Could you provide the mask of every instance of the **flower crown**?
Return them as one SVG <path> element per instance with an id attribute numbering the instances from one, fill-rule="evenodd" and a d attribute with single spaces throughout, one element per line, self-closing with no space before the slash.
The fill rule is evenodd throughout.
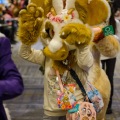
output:
<path id="1" fill-rule="evenodd" d="M 71 14 L 69 14 L 65 11 L 64 10 L 61 14 L 54 16 L 50 11 L 47 15 L 47 18 L 52 21 L 59 23 L 65 23 L 69 21 L 70 21 L 75 18 L 75 15 L 73 11 Z"/>

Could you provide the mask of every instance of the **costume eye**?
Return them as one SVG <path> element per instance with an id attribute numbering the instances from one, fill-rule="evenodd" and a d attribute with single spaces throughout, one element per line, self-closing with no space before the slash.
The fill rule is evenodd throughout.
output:
<path id="1" fill-rule="evenodd" d="M 49 31 L 49 35 L 52 39 L 54 35 L 54 32 L 51 28 Z"/>
<path id="2" fill-rule="evenodd" d="M 90 116 L 92 115 L 92 113 L 90 109 L 87 110 L 87 115 Z"/>
<path id="3" fill-rule="evenodd" d="M 46 22 L 45 26 L 45 30 L 48 36 L 48 37 L 52 39 L 54 35 L 54 30 L 52 29 L 54 29 L 53 25 L 49 22 Z"/>
<path id="4" fill-rule="evenodd" d="M 86 108 L 82 108 L 82 113 L 83 115 L 86 114 Z"/>
<path id="5" fill-rule="evenodd" d="M 46 29 L 46 31 L 49 37 L 52 39 L 54 35 L 54 33 L 53 29 Z"/>

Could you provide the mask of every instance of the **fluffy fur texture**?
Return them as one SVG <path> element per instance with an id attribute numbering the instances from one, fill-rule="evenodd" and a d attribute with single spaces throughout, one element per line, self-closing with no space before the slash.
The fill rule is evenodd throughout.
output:
<path id="1" fill-rule="evenodd" d="M 34 4 L 32 4 L 26 8 L 28 9 L 26 11 L 25 9 L 20 12 L 19 15 L 20 16 L 19 25 L 20 26 L 22 27 L 19 27 L 18 34 L 19 39 L 23 41 L 22 42 L 28 45 L 30 45 L 34 44 L 37 40 L 40 34 L 41 26 L 42 26 L 44 13 L 42 8 L 39 7 L 38 9 L 37 6 Z"/>
<path id="2" fill-rule="evenodd" d="M 68 44 L 73 45 L 79 46 L 81 43 L 88 44 L 89 44 L 90 41 L 92 36 L 92 32 L 91 32 L 90 28 L 89 28 L 82 24 L 78 23 L 71 23 L 62 28 L 61 33 L 60 31 L 60 36 L 63 40 L 64 38 Z"/>
<path id="3" fill-rule="evenodd" d="M 120 48 L 119 45 L 119 41 L 116 41 L 116 38 L 113 36 L 107 36 L 106 38 L 99 41 L 97 45 L 98 50 L 102 53 L 101 54 L 105 55 L 103 56 L 111 57 L 115 57 L 118 52 Z"/>
<path id="4" fill-rule="evenodd" d="M 110 14 L 110 9 L 107 9 L 110 7 L 107 7 L 108 5 L 106 1 L 104 0 L 91 0 L 90 2 L 87 0 L 76 0 L 75 5 L 77 10 L 79 14 L 80 19 L 82 19 L 84 23 L 88 23 L 90 25 L 94 25 L 99 24 L 104 21 L 105 21 L 109 18 Z M 103 10 L 104 10 L 105 13 L 108 13 L 106 14 L 104 14 L 100 11 Z"/>
<path id="5" fill-rule="evenodd" d="M 91 47 L 91 51 L 93 54 L 94 60 L 94 64 L 89 73 L 89 79 L 95 87 L 99 90 L 102 95 L 104 102 L 104 107 L 102 111 L 97 115 L 97 120 L 104 120 L 107 107 L 109 101 L 110 91 L 110 86 L 109 81 L 105 73 L 100 67 L 99 62 L 100 64 L 100 53 L 103 53 L 104 55 L 113 56 L 117 53 L 119 49 L 118 47 L 118 43 L 115 42 L 114 38 L 111 37 L 109 41 L 109 45 L 108 47 L 107 39 L 105 40 L 100 41 L 96 44 L 92 43 L 93 35 L 92 30 L 91 30 L 89 25 L 93 26 L 94 25 L 99 24 L 105 21 L 109 18 L 110 14 L 110 9 L 106 0 L 70 0 L 72 1 L 66 0 L 66 6 L 63 7 L 62 0 L 44 0 L 44 7 L 43 7 L 46 19 L 44 20 L 44 24 L 42 24 L 43 22 L 43 10 L 38 8 L 33 4 L 28 5 L 27 10 L 24 10 L 20 12 L 20 20 L 18 34 L 21 41 L 23 43 L 27 45 L 31 45 L 36 42 L 37 38 L 40 36 L 42 39 L 42 41 L 45 46 L 44 51 L 43 49 L 45 56 L 46 56 L 50 57 L 53 61 L 53 66 L 54 68 L 58 68 L 62 72 L 66 69 L 65 66 L 62 66 L 61 61 L 66 59 L 69 55 L 69 51 L 74 50 L 72 49 L 76 50 L 76 48 L 83 48 L 84 50 L 84 46 L 86 46 L 90 45 Z M 34 0 L 30 2 L 34 2 L 37 3 L 38 0 Z M 35 18 L 33 13 L 37 14 Z M 65 7 L 68 9 L 61 9 Z M 102 10 L 104 10 L 104 15 L 102 11 Z M 101 48 L 100 45 L 104 45 Z M 71 7 L 73 7 L 72 9 L 71 11 Z M 67 12 L 70 11 L 72 12 Z M 42 17 L 41 15 L 42 12 Z M 42 27 L 42 32 L 41 30 Z"/>
<path id="6" fill-rule="evenodd" d="M 104 102 L 104 106 L 102 110 L 98 115 L 97 113 L 97 120 L 105 120 L 105 116 L 109 100 L 110 94 L 110 90 L 111 90 L 109 81 L 107 76 L 103 69 L 101 69 L 100 64 L 100 53 L 96 47 L 96 46 L 93 42 L 91 45 L 91 51 L 93 54 L 94 59 L 94 63 L 91 69 L 90 69 L 88 78 L 93 85 L 98 89 L 102 96 Z"/>
<path id="7" fill-rule="evenodd" d="M 110 15 L 110 8 L 106 0 L 97 0 L 99 1 L 95 0 L 93 0 L 89 3 L 92 5 L 88 5 L 88 12 L 87 23 L 90 23 L 90 25 L 101 24 L 99 23 L 104 22 L 109 19 Z M 103 12 L 108 14 L 102 14 L 104 13 L 100 11 L 103 10 L 105 11 Z M 96 15 L 98 16 L 100 17 L 96 17 Z M 93 18 L 95 19 L 90 19 Z M 97 9 L 96 7 L 97 5 Z"/>

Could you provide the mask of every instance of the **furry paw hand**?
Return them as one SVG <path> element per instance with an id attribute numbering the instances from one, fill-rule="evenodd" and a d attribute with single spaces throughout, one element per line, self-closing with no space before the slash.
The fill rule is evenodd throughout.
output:
<path id="1" fill-rule="evenodd" d="M 30 45 L 34 44 L 37 40 L 40 34 L 41 27 L 43 22 L 44 12 L 42 8 L 36 6 L 35 4 L 31 3 L 27 6 L 27 9 L 24 9 L 20 11 L 19 16 L 19 23 L 18 32 L 18 36 L 22 43 L 27 44 L 25 45 Z"/>
<path id="2" fill-rule="evenodd" d="M 69 24 L 62 28 L 62 29 L 60 33 L 60 37 L 64 40 L 71 45 L 76 45 L 77 46 L 81 44 L 89 44 L 90 41 L 92 36 L 92 32 L 89 27 L 86 27 L 85 25 L 77 23 L 72 23 L 70 24 Z"/>

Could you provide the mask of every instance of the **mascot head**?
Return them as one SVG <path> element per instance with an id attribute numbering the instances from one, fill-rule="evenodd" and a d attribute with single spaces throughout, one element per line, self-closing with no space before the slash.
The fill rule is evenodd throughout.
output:
<path id="1" fill-rule="evenodd" d="M 65 60 L 68 56 L 70 51 L 79 47 L 80 47 L 81 44 L 89 44 L 89 43 L 92 38 L 92 30 L 89 28 L 92 26 L 100 24 L 103 22 L 104 22 L 109 19 L 110 13 L 110 8 L 108 2 L 105 0 L 43 0 L 45 1 L 39 0 L 41 1 L 35 0 L 34 0 L 29 1 L 37 4 L 35 5 L 41 6 L 44 10 L 45 19 L 44 21 L 43 28 L 41 32 L 41 35 L 42 41 L 44 45 L 44 49 L 43 51 L 46 56 L 54 60 L 60 61 Z"/>

